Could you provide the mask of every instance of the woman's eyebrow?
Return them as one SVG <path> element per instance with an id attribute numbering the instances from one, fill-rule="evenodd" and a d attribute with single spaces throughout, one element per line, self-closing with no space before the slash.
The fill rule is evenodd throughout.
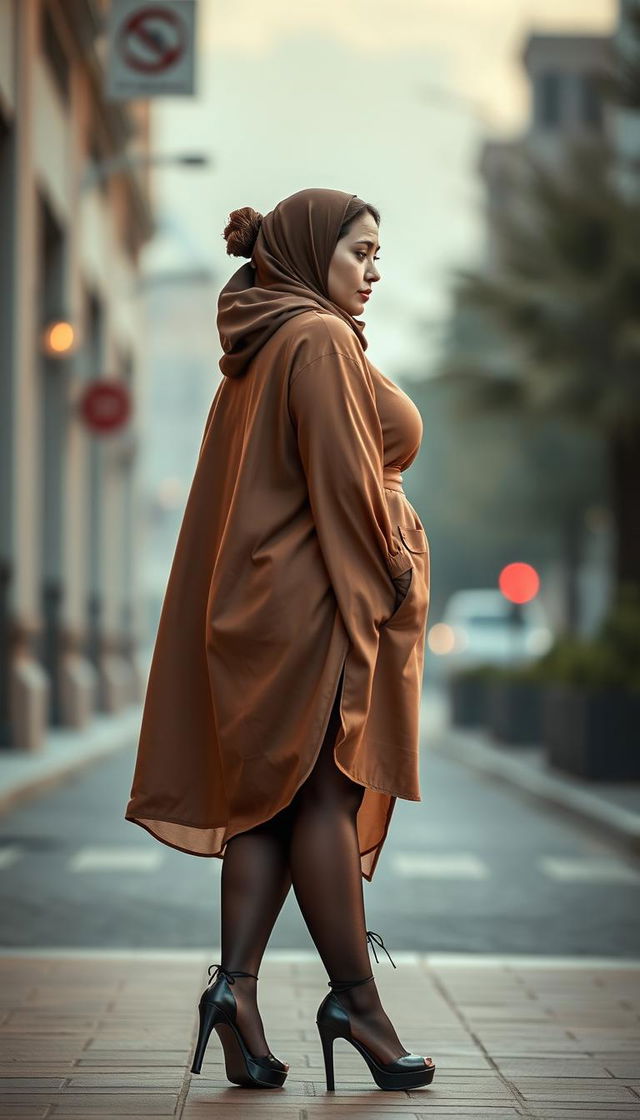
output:
<path id="1" fill-rule="evenodd" d="M 364 239 L 360 239 L 355 243 L 358 244 L 363 243 L 369 246 L 373 246 L 374 242 L 370 240 Z M 378 245 L 378 249 L 382 246 Z"/>

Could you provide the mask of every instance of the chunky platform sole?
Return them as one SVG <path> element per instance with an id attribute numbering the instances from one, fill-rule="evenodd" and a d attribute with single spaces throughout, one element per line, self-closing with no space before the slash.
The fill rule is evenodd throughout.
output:
<path id="1" fill-rule="evenodd" d="M 437 1066 L 426 1066 L 421 1058 L 422 1066 L 414 1070 L 408 1069 L 392 1071 L 388 1066 L 395 1066 L 395 1061 L 387 1066 L 380 1065 L 364 1045 L 355 1039 L 333 1031 L 330 1026 L 323 1026 L 317 1022 L 324 1058 L 327 1091 L 331 1092 L 335 1091 L 333 1044 L 336 1038 L 343 1038 L 353 1046 L 364 1058 L 375 1081 L 380 1089 L 388 1091 L 408 1090 L 431 1084 Z"/>

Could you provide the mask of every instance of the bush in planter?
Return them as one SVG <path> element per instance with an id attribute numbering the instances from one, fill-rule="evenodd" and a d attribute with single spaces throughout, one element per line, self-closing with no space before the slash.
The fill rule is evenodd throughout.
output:
<path id="1" fill-rule="evenodd" d="M 593 639 L 564 635 L 560 636 L 546 654 L 526 668 L 526 672 L 536 679 L 558 680 L 598 687 L 618 687 L 633 692 L 640 691 L 640 586 L 624 585 Z"/>
<path id="2" fill-rule="evenodd" d="M 488 688 L 492 679 L 499 673 L 499 667 L 489 663 L 485 663 L 457 670 L 448 677 L 451 718 L 452 723 L 457 726 L 474 726 L 484 723 L 486 712 L 486 700 Z"/>
<path id="3" fill-rule="evenodd" d="M 544 656 L 529 667 L 530 677 L 547 682 L 543 708 L 543 739 L 547 748 L 549 762 L 556 767 L 588 778 L 616 780 L 640 778 L 640 750 L 637 746 L 640 715 L 640 588 L 627 585 L 621 591 L 593 639 L 561 636 Z"/>
<path id="4" fill-rule="evenodd" d="M 486 704 L 486 717 L 488 729 L 495 738 L 511 745 L 519 745 L 540 742 L 542 730 L 542 690 L 540 682 L 531 676 L 528 665 L 501 666 L 489 683 Z"/>
<path id="5" fill-rule="evenodd" d="M 617 659 L 623 687 L 634 693 L 640 692 L 640 585 L 624 584 L 615 603 L 604 620 L 598 632 L 598 637 L 603 647 L 615 652 Z"/>

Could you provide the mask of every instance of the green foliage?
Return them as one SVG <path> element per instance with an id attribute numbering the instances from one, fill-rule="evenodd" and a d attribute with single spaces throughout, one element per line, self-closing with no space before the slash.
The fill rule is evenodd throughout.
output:
<path id="1" fill-rule="evenodd" d="M 631 109 L 640 109 L 640 0 L 626 0 L 621 9 L 621 28 L 623 33 L 616 36 L 614 40 L 615 66 L 612 71 L 600 75 L 597 84 L 604 98 Z"/>
<path id="2" fill-rule="evenodd" d="M 512 157 L 503 200 L 491 218 L 492 256 L 483 265 L 454 271 L 452 290 L 453 314 L 437 372 L 439 377 L 454 383 L 467 412 L 506 416 L 542 424 L 553 418 L 598 440 L 609 460 L 618 465 L 620 445 L 640 446 L 640 192 L 622 187 L 619 146 L 605 133 L 567 142 L 558 161 L 524 144 Z M 640 674 L 636 663 L 627 665 L 613 640 L 604 636 L 596 646 L 567 640 L 537 672 L 554 667 L 567 679 L 591 682 L 618 681 L 636 687 Z M 630 473 L 618 469 L 603 471 L 596 487 L 607 486 L 614 521 L 616 579 L 630 572 L 640 581 L 635 544 L 636 516 L 629 499 L 629 479 L 635 477 L 635 465 Z M 580 470 L 583 459 L 567 443 L 554 491 L 563 498 L 576 527 L 590 478 L 581 490 L 571 485 L 572 468 Z M 639 73 L 640 2 L 624 8 L 635 32 L 635 53 L 627 73 L 627 104 L 635 104 Z M 570 575 L 578 554 L 578 531 L 566 516 L 561 539 L 567 542 L 567 567 Z M 555 499 L 539 476 L 539 492 L 553 519 Z M 597 501 L 595 485 L 589 501 Z"/>
<path id="3" fill-rule="evenodd" d="M 604 138 L 568 144 L 561 169 L 548 165 L 530 151 L 522 150 L 517 202 L 505 207 L 492 225 L 498 253 L 496 263 L 475 269 L 456 269 L 453 277 L 454 323 L 439 368 L 439 375 L 457 378 L 467 408 L 524 413 L 540 418 L 554 414 L 605 436 L 626 428 L 635 432 L 640 424 L 640 396 L 638 389 L 640 350 L 640 199 L 620 193 L 612 173 L 616 155 Z M 475 330 L 456 331 L 456 318 Z"/>
<path id="4" fill-rule="evenodd" d="M 520 676 L 536 681 L 577 684 L 591 691 L 612 687 L 640 693 L 640 588 L 633 584 L 621 584 L 616 598 L 594 638 L 589 639 L 566 635 L 559 636 L 547 653 L 527 667 L 520 668 Z"/>

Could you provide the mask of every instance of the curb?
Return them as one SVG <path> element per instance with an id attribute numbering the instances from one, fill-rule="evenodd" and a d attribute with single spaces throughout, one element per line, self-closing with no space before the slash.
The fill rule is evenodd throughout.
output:
<path id="1" fill-rule="evenodd" d="M 523 968 L 544 970 L 625 970 L 640 971 L 640 957 L 591 956 L 517 953 L 427 952 L 396 951 L 394 958 L 401 964 L 429 969 L 439 967 L 501 969 Z M 219 946 L 184 949 L 160 949 L 135 947 L 116 949 L 102 948 L 50 947 L 46 946 L 25 948 L 0 946 L 0 958 L 90 961 L 95 960 L 114 961 L 163 961 L 178 964 L 200 963 L 203 968 L 212 959 L 219 958 L 221 951 Z M 318 953 L 312 950 L 272 949 L 268 947 L 262 957 L 265 964 L 298 964 L 322 967 Z M 376 980 L 392 971 L 383 965 L 376 972 Z"/>
<path id="2" fill-rule="evenodd" d="M 479 732 L 450 727 L 433 736 L 430 746 L 439 753 L 453 758 L 484 774 L 497 778 L 539 800 L 570 813 L 578 820 L 596 828 L 609 839 L 636 855 L 640 853 L 640 814 L 627 810 L 578 786 L 575 781 L 537 768 L 511 753 L 509 746 L 499 748 L 489 744 Z M 513 752 L 533 754 L 539 759 L 541 751 L 519 747 L 512 748 Z"/>
<path id="3" fill-rule="evenodd" d="M 89 726 L 83 730 L 50 729 L 41 751 L 30 753 L 8 750 L 0 752 L 0 815 L 52 788 L 71 775 L 119 750 L 136 744 L 143 706 L 135 704 L 114 715 L 96 714 Z"/>

